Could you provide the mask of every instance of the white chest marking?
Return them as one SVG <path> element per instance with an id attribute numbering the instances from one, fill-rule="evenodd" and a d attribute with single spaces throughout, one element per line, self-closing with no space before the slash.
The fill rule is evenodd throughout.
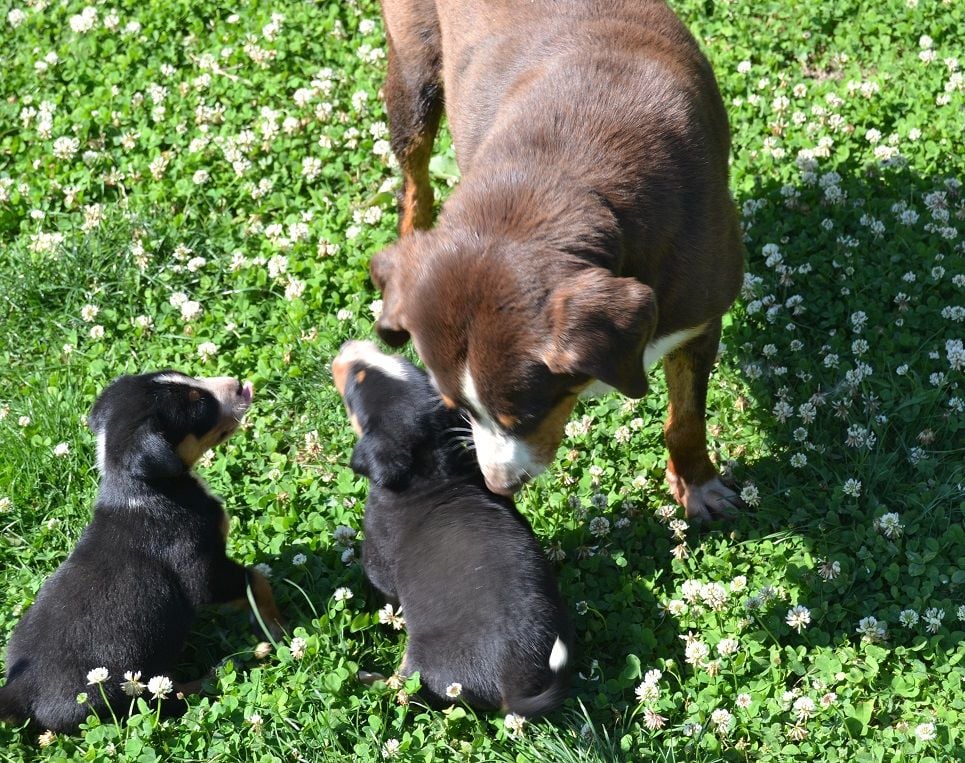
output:
<path id="1" fill-rule="evenodd" d="M 658 362 L 662 357 L 701 333 L 704 329 L 704 324 L 694 327 L 680 330 L 660 337 L 646 346 L 643 357 L 643 366 L 645 372 Z M 580 393 L 580 397 L 585 398 L 600 395 L 613 391 L 612 387 L 598 380 L 594 381 Z"/>
<path id="2" fill-rule="evenodd" d="M 644 369 L 647 370 L 665 355 L 701 333 L 705 327 L 701 325 L 668 334 L 657 339 L 645 348 L 643 361 Z"/>

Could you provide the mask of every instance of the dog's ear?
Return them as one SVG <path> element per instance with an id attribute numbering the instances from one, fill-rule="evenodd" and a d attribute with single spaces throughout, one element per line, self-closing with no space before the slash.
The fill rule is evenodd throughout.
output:
<path id="1" fill-rule="evenodd" d="M 613 387 L 629 397 L 642 397 L 648 388 L 643 361 L 644 350 L 655 330 L 657 315 L 655 295 L 648 286 L 632 278 L 615 277 L 604 269 L 591 267 L 570 278 L 553 292 L 548 303 L 549 328 L 552 339 L 542 358 L 551 372 L 587 375 Z"/>
<path id="2" fill-rule="evenodd" d="M 129 472 L 133 475 L 142 479 L 149 480 L 168 479 L 179 475 L 185 472 L 186 467 L 167 440 L 157 432 L 150 431 L 147 427 L 142 427 L 133 439 L 126 461 Z"/>
<path id="3" fill-rule="evenodd" d="M 400 489 L 408 483 L 413 465 L 412 451 L 408 449 L 407 444 L 387 441 L 383 438 L 370 434 L 360 438 L 353 450 L 350 464 L 353 471 L 368 478 L 377 486 L 390 489 Z"/>
<path id="4" fill-rule="evenodd" d="M 383 309 L 375 324 L 376 331 L 382 340 L 391 347 L 400 347 L 409 340 L 410 334 L 403 326 L 403 303 L 409 255 L 410 245 L 408 241 L 401 241 L 376 253 L 370 263 L 370 275 L 374 284 L 382 294 Z"/>

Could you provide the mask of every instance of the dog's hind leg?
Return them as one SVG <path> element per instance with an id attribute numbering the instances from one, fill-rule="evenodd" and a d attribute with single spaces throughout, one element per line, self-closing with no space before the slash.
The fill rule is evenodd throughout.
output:
<path id="1" fill-rule="evenodd" d="M 705 520 L 727 516 L 733 509 L 740 508 L 742 503 L 736 492 L 723 483 L 708 455 L 706 432 L 706 402 L 709 376 L 715 360 L 719 344 L 721 325 L 719 318 L 711 322 L 703 333 L 666 355 L 663 360 L 669 396 L 669 411 L 664 431 L 669 453 L 667 479 L 671 490 L 679 504 L 685 507 L 688 519 Z"/>
<path id="2" fill-rule="evenodd" d="M 382 6 L 388 40 L 388 68 L 384 92 L 389 121 L 391 147 L 403 171 L 403 183 L 399 196 L 399 234 L 404 235 L 418 229 L 426 229 L 431 226 L 433 215 L 433 195 L 428 169 L 434 140 L 443 110 L 443 94 L 441 74 L 441 38 L 435 5 L 432 0 L 384 0 Z"/>

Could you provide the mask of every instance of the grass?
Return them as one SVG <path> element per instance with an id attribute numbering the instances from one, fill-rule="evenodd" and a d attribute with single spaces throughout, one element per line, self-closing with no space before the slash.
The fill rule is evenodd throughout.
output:
<path id="1" fill-rule="evenodd" d="M 364 688 L 353 679 L 357 668 L 391 671 L 405 647 L 400 634 L 380 624 L 344 527 L 359 529 L 366 485 L 347 468 L 352 439 L 327 367 L 342 340 L 370 336 L 375 294 L 366 276 L 369 256 L 394 238 L 396 172 L 387 153 L 385 116 L 377 94 L 384 75 L 384 39 L 374 2 L 279 3 L 232 10 L 204 0 L 98 4 L 86 16 L 81 2 L 0 4 L 0 323 L 0 632 L 5 636 L 80 535 L 96 489 L 93 439 L 82 422 L 97 393 L 117 374 L 172 366 L 197 375 L 232 374 L 254 380 L 258 394 L 247 425 L 200 470 L 231 513 L 230 553 L 248 564 L 266 564 L 294 637 L 260 660 L 242 614 L 211 611 L 200 620 L 178 673 L 192 679 L 216 664 L 216 695 L 195 701 L 187 717 L 167 724 L 136 708 L 127 724 L 92 717 L 78 736 L 44 737 L 0 725 L 0 760 L 363 760 L 572 761 L 948 761 L 964 757 L 965 602 L 963 316 L 965 202 L 961 145 L 963 6 L 939 0 L 819 3 L 675 2 L 715 65 L 735 133 L 732 187 L 743 213 L 748 255 L 746 287 L 728 319 L 710 394 L 712 446 L 754 507 L 731 523 L 689 528 L 668 510 L 661 429 L 667 398 L 659 371 L 644 401 L 610 397 L 582 402 L 554 468 L 520 495 L 520 506 L 553 556 L 579 632 L 573 695 L 560 715 L 511 734 L 500 717 L 431 712 L 387 687 Z M 442 135 L 432 167 L 441 194 L 457 179 L 449 140 Z"/>

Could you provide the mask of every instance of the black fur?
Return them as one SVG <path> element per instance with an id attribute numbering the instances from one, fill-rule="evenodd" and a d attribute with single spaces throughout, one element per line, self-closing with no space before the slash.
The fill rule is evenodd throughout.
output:
<path id="1" fill-rule="evenodd" d="M 64 732 L 74 731 L 90 711 L 75 698 L 84 691 L 103 719 L 106 709 L 97 686 L 86 686 L 87 672 L 105 666 L 110 676 L 103 686 L 117 716 L 124 716 L 132 699 L 121 691 L 124 671 L 140 671 L 143 684 L 156 674 L 171 677 L 199 606 L 244 598 L 248 571 L 226 557 L 222 504 L 210 495 L 176 450 L 187 437 L 203 438 L 230 420 L 217 396 L 186 377 L 171 382 L 172 371 L 152 374 L 119 377 L 101 394 L 88 421 L 103 443 L 99 453 L 101 481 L 92 519 L 70 556 L 45 582 L 35 600 L 13 632 L 6 655 L 6 685 L 0 688 L 0 717 L 19 723 L 29 719 L 35 727 Z M 187 706 L 173 695 L 162 702 L 161 713 L 178 716 Z"/>
<path id="2" fill-rule="evenodd" d="M 423 371 L 398 357 L 406 379 L 395 378 L 362 360 L 354 360 L 346 370 L 343 397 L 363 434 L 352 455 L 352 469 L 372 479 L 364 520 L 363 568 L 370 582 L 392 604 L 401 605 L 409 637 L 405 660 L 399 671 L 407 675 L 419 671 L 425 700 L 437 707 L 451 704 L 445 689 L 454 682 L 462 685 L 461 701 L 484 710 L 503 709 L 531 717 L 551 712 L 565 700 L 573 651 L 572 629 L 551 570 L 530 527 L 511 500 L 488 492 L 473 455 L 464 445 L 463 433 L 469 434 L 461 414 L 445 408 Z M 556 672 L 549 667 L 550 655 L 558 638 L 570 658 Z"/>

